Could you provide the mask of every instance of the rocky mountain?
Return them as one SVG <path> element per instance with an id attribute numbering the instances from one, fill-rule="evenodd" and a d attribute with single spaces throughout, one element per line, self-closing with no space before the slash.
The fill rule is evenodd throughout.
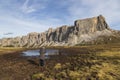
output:
<path id="1" fill-rule="evenodd" d="M 42 33 L 35 33 L 37 32 L 30 33 L 25 36 L 12 38 L 5 38 L 0 40 L 0 46 L 18 47 L 32 47 L 49 46 L 71 46 L 75 45 L 80 44 L 91 42 L 92 44 L 96 43 L 94 41 L 98 39 L 99 37 L 104 36 L 108 37 L 111 36 L 115 36 L 115 34 L 120 33 L 119 31 L 117 31 L 110 29 L 109 25 L 106 23 L 105 19 L 102 15 L 98 15 L 100 16 L 85 19 L 79 20 L 77 20 L 75 21 L 73 26 L 68 26 L 66 25 L 59 27 L 55 29 L 49 28 L 48 31 L 46 31 Z M 112 38 L 108 39 L 111 40 L 111 39 Z"/>

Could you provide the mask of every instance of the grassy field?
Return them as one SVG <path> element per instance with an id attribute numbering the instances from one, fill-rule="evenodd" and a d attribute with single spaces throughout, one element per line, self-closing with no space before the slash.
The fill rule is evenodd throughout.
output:
<path id="1" fill-rule="evenodd" d="M 1 69 L 0 76 L 1 76 L 0 79 L 8 80 L 22 80 L 25 78 L 26 80 L 26 76 L 31 77 L 27 80 L 55 80 L 53 79 L 58 80 L 120 80 L 120 45 L 119 43 L 117 43 L 112 44 L 105 44 L 97 45 L 79 46 L 72 46 L 52 47 L 48 47 L 46 48 L 57 49 L 61 51 L 61 55 L 56 55 L 48 56 L 51 58 L 46 59 L 44 68 L 42 69 L 44 70 L 39 69 L 38 65 L 38 59 L 36 58 L 28 60 L 27 58 L 21 56 L 21 57 L 16 53 L 11 55 L 7 53 L 19 52 L 24 50 L 28 50 L 25 48 L 11 48 L 13 47 L 0 48 L 0 59 L 1 63 L 0 68 Z M 10 78 L 10 74 L 12 75 L 11 79 Z M 33 62 L 35 63 L 37 64 L 33 64 Z M 3 73 L 4 71 L 5 73 Z M 6 75 L 4 74 L 6 73 Z M 6 55 L 3 55 L 4 54 Z M 5 63 L 7 64 L 4 64 Z M 15 77 L 17 78 L 14 78 Z"/>
<path id="2" fill-rule="evenodd" d="M 13 47 L 0 47 L 0 55 L 11 53 L 16 52 L 22 51 L 27 49 L 26 48 L 22 48 L 16 47 L 17 48 Z"/>
<path id="3" fill-rule="evenodd" d="M 101 45 L 83 46 L 82 47 L 78 46 L 72 47 L 57 47 L 58 48 L 56 49 L 60 49 L 64 52 L 62 53 L 67 53 L 59 56 L 51 56 L 51 60 L 46 61 L 46 66 L 44 67 L 44 71 L 41 71 L 43 72 L 33 74 L 32 77 L 33 80 L 39 80 L 37 79 L 44 80 L 54 80 L 52 79 L 59 80 L 120 80 L 120 48 L 120 44 L 111 44 L 103 45 L 103 44 Z M 52 47 L 52 48 L 56 48 L 56 47 Z"/>

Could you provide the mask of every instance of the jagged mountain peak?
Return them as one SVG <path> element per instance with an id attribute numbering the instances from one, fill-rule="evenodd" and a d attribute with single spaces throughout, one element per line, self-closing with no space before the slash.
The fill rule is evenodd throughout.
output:
<path id="1" fill-rule="evenodd" d="M 96 17 L 89 18 L 78 20 L 76 20 L 74 24 L 78 31 L 81 31 L 81 33 L 89 33 L 97 31 L 101 31 L 107 29 L 109 29 L 109 27 L 106 21 L 105 22 L 105 18 L 101 15 L 100 15 Z"/>
<path id="2" fill-rule="evenodd" d="M 49 46 L 57 46 L 72 45 L 81 44 L 83 42 L 87 42 L 96 40 L 99 36 L 109 36 L 113 35 L 113 31 L 110 28 L 105 20 L 105 18 L 101 15 L 100 15 L 96 17 L 89 18 L 78 20 L 75 21 L 73 26 L 69 26 L 65 25 L 57 28 L 55 29 L 49 28 L 48 31 L 42 32 L 43 33 L 39 33 L 33 32 L 35 33 L 29 33 L 28 35 L 21 37 L 17 38 L 1 39 L 0 41 L 0 45 L 2 46 L 6 46 L 23 47 L 32 47 Z"/>

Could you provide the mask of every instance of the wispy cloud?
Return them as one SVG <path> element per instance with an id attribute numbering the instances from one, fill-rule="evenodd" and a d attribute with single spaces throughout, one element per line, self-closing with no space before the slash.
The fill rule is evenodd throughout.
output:
<path id="1" fill-rule="evenodd" d="M 27 33 L 34 32 L 41 32 L 45 31 L 50 27 L 55 27 L 53 28 L 61 26 L 62 23 L 59 22 L 62 22 L 58 19 L 47 17 L 41 20 L 36 20 L 34 19 L 30 20 L 26 19 L 22 19 L 16 18 L 12 16 L 6 16 L 2 15 L 4 16 L 0 16 L 0 30 L 1 34 L 12 32 L 16 34 L 10 35 L 1 35 L 5 37 L 15 36 L 22 35 L 26 35 Z"/>
<path id="2" fill-rule="evenodd" d="M 120 25 L 116 23 L 120 23 L 120 8 L 119 3 L 120 5 L 120 0 L 69 0 L 69 4 L 70 2 L 71 4 L 68 8 L 68 10 L 73 19 L 82 18 L 90 17 L 92 16 L 96 16 L 100 14 L 101 14 L 106 17 L 106 19 L 108 22 L 112 27 L 112 28 L 116 28 L 117 30 L 116 24 L 118 25 Z"/>
<path id="3" fill-rule="evenodd" d="M 25 1 L 21 7 L 22 12 L 26 13 L 30 13 L 34 12 L 38 10 L 44 9 L 46 6 L 48 0 L 42 0 L 44 1 L 40 0 L 25 0 Z"/>
<path id="4" fill-rule="evenodd" d="M 20 0 L 12 0 L 6 1 L 2 0 L 1 2 L 0 0 L 0 35 L 1 35 L 0 37 L 7 37 L 16 36 L 25 35 L 30 32 L 41 32 L 46 30 L 50 27 L 54 27 L 60 24 L 60 20 L 56 18 L 51 17 L 46 15 L 46 16 L 41 17 L 39 16 L 44 14 L 43 13 L 39 13 L 40 10 L 44 9 L 47 3 L 46 1 L 48 0 L 40 1 L 42 0 L 25 0 L 24 2 L 24 0 L 20 2 L 17 2 Z M 12 32 L 15 34 L 11 35 L 2 35 L 5 33 L 10 33 L 8 32 Z M 14 3 L 12 6 L 13 1 Z M 30 13 L 32 14 L 29 14 Z"/>
<path id="5" fill-rule="evenodd" d="M 7 32 L 9 33 L 5 33 L 2 35 L 12 35 L 14 33 L 11 32 Z"/>
<path id="6" fill-rule="evenodd" d="M 0 0 L 0 34 L 8 33 L 9 32 L 13 32 L 14 34 L 10 36 L 15 36 L 24 35 L 30 32 L 41 32 L 46 30 L 50 27 L 54 28 L 65 24 L 68 25 L 72 25 L 74 20 L 84 18 L 95 16 L 97 16 L 100 14 L 101 14 L 105 17 L 107 21 L 113 29 L 120 29 L 120 8 L 119 3 L 120 5 L 120 0 Z M 1 37 L 3 37 L 2 35 Z"/>
<path id="7" fill-rule="evenodd" d="M 27 5 L 29 4 L 29 0 L 26 0 L 21 8 L 24 13 L 30 13 L 36 11 L 36 9 L 31 5 Z"/>

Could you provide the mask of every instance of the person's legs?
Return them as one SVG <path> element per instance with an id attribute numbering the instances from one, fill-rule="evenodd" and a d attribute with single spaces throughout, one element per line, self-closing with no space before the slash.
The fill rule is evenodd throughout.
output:
<path id="1" fill-rule="evenodd" d="M 40 59 L 40 66 L 44 66 L 44 60 L 42 59 Z"/>

